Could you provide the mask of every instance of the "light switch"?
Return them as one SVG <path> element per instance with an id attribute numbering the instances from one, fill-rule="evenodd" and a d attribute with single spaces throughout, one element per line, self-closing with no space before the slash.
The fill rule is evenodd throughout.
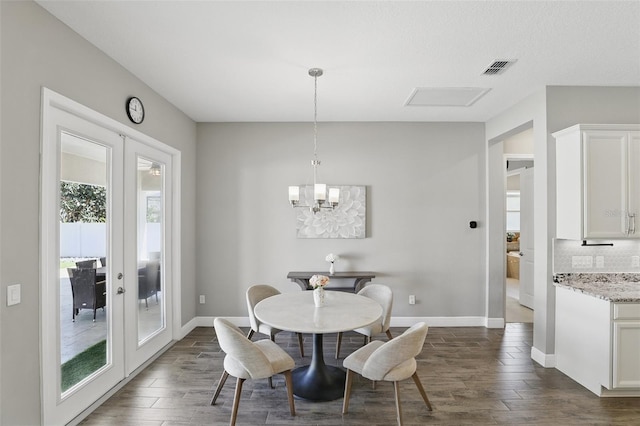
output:
<path id="1" fill-rule="evenodd" d="M 10 306 L 18 304 L 21 302 L 21 285 L 19 284 L 14 284 L 16 285 L 11 285 L 7 287 L 7 306 Z"/>

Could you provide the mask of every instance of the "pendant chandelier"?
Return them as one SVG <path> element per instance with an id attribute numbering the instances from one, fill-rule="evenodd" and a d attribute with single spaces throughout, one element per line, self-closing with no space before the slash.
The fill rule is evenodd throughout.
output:
<path id="1" fill-rule="evenodd" d="M 320 164 L 317 155 L 317 78 L 323 75 L 323 70 L 319 68 L 311 68 L 308 73 L 314 78 L 314 159 L 310 162 L 313 168 L 313 203 L 308 205 L 300 205 L 300 186 L 289 186 L 289 201 L 292 207 L 305 207 L 315 214 L 323 209 L 333 209 L 338 205 L 340 193 L 340 188 L 329 188 L 328 197 L 327 196 L 327 185 L 322 183 L 317 183 L 317 169 Z"/>

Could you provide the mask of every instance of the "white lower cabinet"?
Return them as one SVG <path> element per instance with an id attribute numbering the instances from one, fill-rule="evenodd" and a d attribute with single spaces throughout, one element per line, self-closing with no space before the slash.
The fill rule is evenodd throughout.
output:
<path id="1" fill-rule="evenodd" d="M 640 396 L 640 303 L 614 303 L 561 287 L 556 287 L 556 368 L 597 395 L 602 396 Z"/>
<path id="2" fill-rule="evenodd" d="M 612 389 L 625 388 L 640 388 L 640 304 L 620 304 L 616 303 L 613 307 L 613 340 L 612 345 L 613 355 L 612 359 L 613 363 L 612 368 Z"/>

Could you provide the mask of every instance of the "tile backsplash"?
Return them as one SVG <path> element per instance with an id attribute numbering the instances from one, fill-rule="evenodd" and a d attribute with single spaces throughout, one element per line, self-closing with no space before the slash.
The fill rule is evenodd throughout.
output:
<path id="1" fill-rule="evenodd" d="M 554 239 L 554 273 L 560 273 L 599 272 L 603 273 L 628 272 L 640 272 L 640 266 L 633 266 L 635 261 L 640 260 L 640 240 L 588 241 L 591 243 L 613 243 L 613 246 L 582 246 L 582 241 Z M 590 261 L 592 266 L 588 266 Z"/>

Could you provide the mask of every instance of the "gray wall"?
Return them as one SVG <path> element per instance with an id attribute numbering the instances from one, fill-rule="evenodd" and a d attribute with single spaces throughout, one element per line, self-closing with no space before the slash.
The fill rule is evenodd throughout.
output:
<path id="1" fill-rule="evenodd" d="M 1 105 L 2 117 L 0 167 L 1 198 L 0 226 L 2 234 L 0 268 L 0 321 L 2 344 L 0 357 L 1 385 L 1 406 L 0 423 L 4 425 L 32 425 L 40 423 L 39 294 L 39 163 L 41 87 L 45 86 L 114 119 L 133 126 L 126 117 L 124 103 L 127 97 L 135 94 L 145 102 L 147 114 L 144 122 L 135 128 L 182 151 L 182 245 L 183 253 L 182 276 L 182 324 L 195 316 L 195 265 L 194 261 L 195 211 L 195 150 L 196 124 L 135 77 L 33 2 L 11 2 L 1 1 Z M 6 307 L 6 285 L 22 283 L 22 304 Z"/>
<path id="2" fill-rule="evenodd" d="M 535 149 L 534 217 L 535 237 L 535 286 L 534 337 L 533 342 L 534 349 L 545 355 L 553 355 L 555 348 L 555 290 L 552 284 L 552 240 L 555 234 L 555 141 L 551 133 L 578 123 L 596 123 L 623 124 L 640 122 L 640 87 L 580 87 L 550 86 L 515 105 L 486 123 L 489 164 L 488 204 L 490 212 L 503 203 L 501 194 L 493 190 L 495 186 L 495 169 L 499 156 L 495 147 L 520 127 L 533 125 Z M 504 273 L 504 256 L 499 248 L 503 245 L 501 231 L 490 232 L 488 240 L 489 312 L 503 305 L 503 284 L 498 284 Z M 492 221 L 497 220 L 495 215 L 491 215 Z"/>
<path id="3" fill-rule="evenodd" d="M 276 123 L 208 124 L 198 123 L 197 192 L 197 293 L 206 295 L 207 305 L 197 305 L 198 316 L 246 316 L 245 290 L 251 285 L 268 282 L 283 291 L 300 290 L 286 279 L 287 272 L 297 270 L 328 270 L 325 255 L 331 252 L 342 256 L 335 270 L 371 270 L 377 272 L 376 282 L 389 284 L 394 290 L 393 316 L 485 316 L 485 188 L 484 125 L 480 123 L 318 123 L 318 136 L 320 180 L 330 184 L 366 185 L 367 189 L 367 239 L 297 239 L 295 235 L 295 213 L 287 202 L 287 186 L 312 182 L 310 161 L 313 153 L 312 123 Z M 410 306 L 407 300 L 410 294 L 416 295 L 417 305 Z M 471 219 L 480 222 L 477 229 L 469 229 Z"/>

